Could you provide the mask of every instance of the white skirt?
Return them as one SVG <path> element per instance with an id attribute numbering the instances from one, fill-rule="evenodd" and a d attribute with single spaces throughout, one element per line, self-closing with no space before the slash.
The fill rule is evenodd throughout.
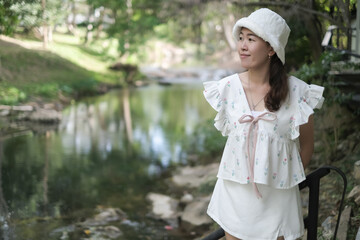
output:
<path id="1" fill-rule="evenodd" d="M 304 229 L 303 218 L 301 208 L 301 201 L 298 186 L 288 189 L 276 189 L 260 184 L 257 185 L 262 197 L 258 199 L 251 184 L 240 184 L 236 182 L 220 179 L 218 179 L 207 211 L 208 215 L 224 229 L 228 233 L 237 238 L 245 240 L 276 240 L 277 237 L 284 236 L 285 240 L 293 240 L 301 237 L 304 233 Z"/>

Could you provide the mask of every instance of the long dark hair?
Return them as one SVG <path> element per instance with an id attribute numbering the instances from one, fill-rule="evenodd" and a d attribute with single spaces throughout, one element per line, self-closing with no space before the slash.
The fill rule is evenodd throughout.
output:
<path id="1" fill-rule="evenodd" d="M 278 111 L 280 107 L 283 102 L 287 97 L 289 91 L 288 80 L 288 76 L 285 69 L 283 64 L 277 55 L 278 54 L 274 54 L 271 58 L 270 63 L 270 77 L 269 81 L 270 85 L 270 90 L 267 94 L 265 98 L 265 105 L 268 110 L 272 112 Z"/>

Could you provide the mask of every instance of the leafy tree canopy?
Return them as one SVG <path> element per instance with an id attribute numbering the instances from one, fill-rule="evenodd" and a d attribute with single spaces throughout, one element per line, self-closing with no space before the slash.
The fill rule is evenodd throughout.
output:
<path id="1" fill-rule="evenodd" d="M 53 25 L 59 21 L 64 15 L 63 1 L 52 0 L 48 0 L 44 1 L 46 5 L 46 9 L 43 9 L 42 2 L 41 0 L 0 0 L 0 34 L 11 35 L 16 29 L 19 26 L 23 27 L 27 31 L 35 27 L 41 26 L 45 22 L 49 25 Z"/>
<path id="2" fill-rule="evenodd" d="M 234 49 L 234 43 L 228 33 L 231 32 L 231 28 L 237 18 L 247 15 L 251 11 L 260 7 L 269 7 L 277 11 L 286 18 L 290 26 L 293 30 L 291 34 L 287 52 L 291 56 L 295 56 L 290 65 L 300 62 L 316 60 L 322 52 L 321 41 L 329 25 L 337 25 L 343 37 L 338 47 L 349 48 L 351 40 L 348 29 L 351 25 L 351 19 L 355 17 L 357 0 L 317 0 L 309 1 L 287 0 L 262 1 L 254 0 L 247 1 L 243 0 L 226 0 L 222 1 L 210 0 L 177 0 L 173 1 L 161 0 L 31 0 L 0 0 L 0 33 L 10 35 L 18 26 L 22 26 L 25 31 L 45 24 L 49 26 L 65 22 L 71 10 L 73 15 L 77 14 L 75 4 L 80 8 L 89 8 L 81 13 L 88 12 L 88 19 L 85 24 L 92 23 L 88 31 L 99 31 L 106 30 L 110 37 L 118 38 L 120 55 L 137 52 L 141 45 L 156 34 L 177 44 L 187 41 L 198 44 L 210 52 L 214 52 L 220 48 Z M 91 22 L 90 18 L 98 8 L 101 12 L 113 21 L 103 28 L 102 19 L 98 18 Z"/>

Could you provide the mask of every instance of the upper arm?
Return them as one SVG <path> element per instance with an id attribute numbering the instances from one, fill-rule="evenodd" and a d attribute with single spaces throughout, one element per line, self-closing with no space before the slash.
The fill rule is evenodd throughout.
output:
<path id="1" fill-rule="evenodd" d="M 300 126 L 300 134 L 299 138 L 300 144 L 300 153 L 304 167 L 306 167 L 310 161 L 314 148 L 314 116 L 310 115 L 307 123 L 303 125 Z"/>

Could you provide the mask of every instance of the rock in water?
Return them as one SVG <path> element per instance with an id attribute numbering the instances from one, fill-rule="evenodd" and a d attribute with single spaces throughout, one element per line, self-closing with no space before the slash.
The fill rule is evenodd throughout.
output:
<path id="1" fill-rule="evenodd" d="M 152 204 L 152 215 L 156 218 L 166 220 L 176 219 L 178 217 L 177 210 L 179 202 L 177 200 L 165 195 L 156 193 L 149 193 L 146 197 L 146 199 L 150 201 Z"/>
<path id="2" fill-rule="evenodd" d="M 117 221 L 121 221 L 125 219 L 126 217 L 126 215 L 121 209 L 117 208 L 108 208 L 102 209 L 98 208 L 99 213 L 93 217 L 91 218 L 86 219 L 85 221 L 81 223 L 81 225 L 86 226 L 94 226 L 105 225 L 109 223 L 110 222 Z"/>
<path id="3" fill-rule="evenodd" d="M 210 196 L 206 197 L 204 197 L 195 199 L 195 200 L 186 206 L 183 213 L 181 217 L 182 221 L 186 224 L 190 224 L 193 226 L 199 226 L 208 224 L 212 223 L 212 221 L 210 217 L 206 213 L 208 205 L 210 201 Z"/>
<path id="4" fill-rule="evenodd" d="M 191 187 L 195 188 L 216 178 L 217 173 L 219 165 L 218 163 L 203 166 L 190 167 L 188 166 L 180 169 L 179 173 L 173 176 L 172 180 L 177 186 L 184 187 Z"/>
<path id="5" fill-rule="evenodd" d="M 39 109 L 35 111 L 30 113 L 25 119 L 27 118 L 30 121 L 46 123 L 58 123 L 61 119 L 62 117 L 61 113 L 55 110 L 51 109 Z"/>

